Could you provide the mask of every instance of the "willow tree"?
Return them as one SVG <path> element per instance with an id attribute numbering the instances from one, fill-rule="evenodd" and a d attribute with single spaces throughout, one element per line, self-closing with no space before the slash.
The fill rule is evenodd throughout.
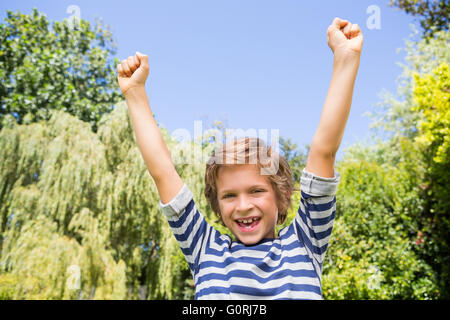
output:
<path id="1" fill-rule="evenodd" d="M 183 295 L 184 287 L 191 285 L 183 281 L 190 276 L 176 244 L 167 223 L 160 210 L 158 193 L 141 157 L 135 141 L 126 106 L 122 103 L 116 106 L 115 110 L 103 118 L 97 134 L 93 132 L 88 124 L 63 111 L 53 110 L 50 120 L 18 126 L 15 121 L 4 121 L 7 125 L 0 131 L 0 169 L 1 267 L 4 283 L 17 282 L 12 293 L 14 298 L 173 298 Z M 176 168 L 197 195 L 201 195 L 202 163 L 186 166 L 180 163 Z M 65 282 L 72 281 L 78 267 L 80 275 L 80 289 L 69 289 Z M 171 147 L 175 143 L 163 129 L 167 142 Z M 203 207 L 206 202 L 199 199 L 198 203 Z"/>

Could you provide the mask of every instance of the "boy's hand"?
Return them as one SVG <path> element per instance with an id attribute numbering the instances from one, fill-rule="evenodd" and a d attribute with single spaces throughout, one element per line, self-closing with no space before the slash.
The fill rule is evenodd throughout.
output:
<path id="1" fill-rule="evenodd" d="M 149 72 L 148 56 L 137 52 L 135 56 L 130 56 L 117 65 L 118 77 L 118 83 L 123 95 L 126 95 L 129 90 L 136 87 L 145 87 L 145 82 L 148 76 Z"/>
<path id="2" fill-rule="evenodd" d="M 335 18 L 332 24 L 328 27 L 327 34 L 327 38 L 328 44 L 336 57 L 336 54 L 340 55 L 357 54 L 361 54 L 363 43 L 363 37 L 362 32 L 358 24 L 353 24 L 348 21 L 339 18 Z"/>

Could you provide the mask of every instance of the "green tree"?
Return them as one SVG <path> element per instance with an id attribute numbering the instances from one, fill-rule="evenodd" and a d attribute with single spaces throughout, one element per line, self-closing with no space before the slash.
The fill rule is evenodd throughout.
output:
<path id="1" fill-rule="evenodd" d="M 299 151 L 296 144 L 292 143 L 290 138 L 286 139 L 280 136 L 280 154 L 288 161 L 293 177 L 295 184 L 300 184 L 300 180 L 302 173 L 303 169 L 306 165 L 307 156 L 301 151 Z"/>
<path id="2" fill-rule="evenodd" d="M 450 237 L 450 104 L 450 72 L 448 63 L 443 63 L 429 74 L 421 76 L 415 73 L 413 95 L 415 103 L 411 110 L 423 114 L 423 119 L 417 125 L 418 133 L 414 140 L 420 149 L 423 160 L 425 172 L 422 184 L 422 198 L 426 199 L 424 213 L 420 219 L 422 240 L 425 246 L 423 253 L 427 260 L 434 268 L 439 277 L 442 296 L 446 298 L 450 297 L 450 246 L 447 241 Z"/>
<path id="3" fill-rule="evenodd" d="M 443 30 L 447 30 L 450 22 L 450 6 L 447 0 L 391 0 L 389 5 L 397 7 L 414 16 L 419 17 L 421 26 L 424 30 L 424 35 L 428 37 L 433 35 L 435 31 Z"/>
<path id="4" fill-rule="evenodd" d="M 34 9 L 30 15 L 7 11 L 7 16 L 0 26 L 0 129 L 5 115 L 14 114 L 19 124 L 49 119 L 51 109 L 63 110 L 90 124 L 95 132 L 102 114 L 109 112 L 120 96 L 116 83 L 115 66 L 118 61 L 111 58 L 115 53 L 115 44 L 109 31 L 98 21 L 93 30 L 87 21 L 81 19 L 71 27 L 67 20 L 50 24 L 46 17 Z"/>
<path id="5" fill-rule="evenodd" d="M 425 119 L 418 123 L 418 134 L 415 140 L 426 150 L 430 150 L 433 154 L 433 162 L 443 164 L 447 162 L 450 150 L 450 77 L 449 66 L 444 62 L 435 69 L 430 74 L 422 76 L 415 74 L 414 79 L 414 99 L 416 104 L 411 110 L 423 113 Z"/>
<path id="6" fill-rule="evenodd" d="M 404 49 L 406 52 L 405 61 L 398 64 L 403 69 L 398 79 L 399 84 L 396 95 L 385 90 L 380 93 L 381 101 L 377 104 L 375 112 L 369 112 L 365 113 L 372 119 L 371 127 L 377 135 L 386 139 L 392 138 L 396 135 L 404 136 L 414 139 L 417 135 L 417 123 L 424 121 L 423 114 L 417 112 L 412 109 L 414 102 L 413 92 L 414 88 L 414 74 L 420 75 L 429 74 L 442 63 L 450 64 L 450 52 L 448 49 L 448 44 L 450 40 L 450 32 L 440 31 L 435 34 L 433 38 L 418 41 L 406 40 Z M 418 34 L 417 30 L 413 29 L 412 37 Z"/>
<path id="7" fill-rule="evenodd" d="M 34 298 L 41 287 L 39 298 L 106 298 L 117 297 L 134 299 L 139 298 L 173 298 L 179 296 L 184 284 L 181 280 L 181 266 L 173 256 L 179 249 L 170 237 L 170 229 L 158 206 L 158 194 L 137 148 L 126 105 L 120 102 L 113 111 L 103 117 L 97 133 L 93 132 L 88 124 L 61 110 L 51 110 L 51 116 L 48 121 L 19 125 L 12 121 L 0 131 L 0 272 L 8 279 L 16 279 L 14 298 Z M 70 293 L 65 285 L 70 265 L 78 265 L 81 272 L 81 288 L 75 293 Z M 196 186 L 192 178 L 198 179 L 194 172 L 179 167 L 190 186 Z M 165 134 L 169 145 L 173 147 L 175 143 Z M 26 283 L 37 290 L 35 291 L 20 285 Z M 41 262 L 43 255 L 54 260 Z"/>
<path id="8" fill-rule="evenodd" d="M 337 167 L 337 171 L 341 173 L 341 180 L 337 195 L 336 220 L 323 268 L 323 291 L 325 299 L 430 299 L 438 297 L 438 290 L 433 269 L 416 253 L 418 245 L 410 236 L 417 233 L 417 226 L 412 218 L 418 214 L 423 203 L 418 196 L 418 191 L 415 185 L 415 176 L 405 169 L 412 165 L 407 161 L 401 161 L 395 167 L 385 163 L 379 164 L 375 161 L 377 153 L 370 147 L 353 146 L 347 153 Z M 404 148 L 412 148 L 408 141 L 404 141 Z"/>

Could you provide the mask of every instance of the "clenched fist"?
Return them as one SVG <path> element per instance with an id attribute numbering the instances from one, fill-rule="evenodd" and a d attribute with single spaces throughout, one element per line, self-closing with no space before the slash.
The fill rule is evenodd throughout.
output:
<path id="1" fill-rule="evenodd" d="M 117 65 L 118 77 L 118 83 L 123 95 L 126 95 L 128 91 L 132 88 L 145 86 L 145 82 L 147 78 L 149 73 L 149 69 L 148 56 L 140 53 L 136 52 L 135 56 L 130 56 Z"/>
<path id="2" fill-rule="evenodd" d="M 332 23 L 328 28 L 327 33 L 327 41 L 329 46 L 335 55 L 338 54 L 342 55 L 353 54 L 361 54 L 363 43 L 363 37 L 362 32 L 358 24 L 353 24 L 348 21 L 339 18 L 335 18 Z"/>

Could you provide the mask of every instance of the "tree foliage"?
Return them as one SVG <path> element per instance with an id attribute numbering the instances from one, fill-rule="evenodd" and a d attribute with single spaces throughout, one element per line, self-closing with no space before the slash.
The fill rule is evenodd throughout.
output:
<path id="1" fill-rule="evenodd" d="M 431 38 L 425 38 L 417 42 L 406 41 L 406 63 L 402 64 L 403 70 L 397 95 L 385 92 L 379 105 L 383 110 L 375 116 L 370 114 L 376 120 L 372 125 L 381 133 L 388 133 L 388 143 L 379 143 L 375 148 L 378 161 L 396 165 L 403 160 L 410 164 L 407 169 L 410 173 L 415 172 L 417 177 L 415 181 L 418 191 L 417 195 L 423 202 L 421 211 L 412 216 L 412 220 L 416 226 L 416 239 L 422 246 L 415 248 L 420 258 L 432 267 L 439 289 L 439 297 L 448 299 L 450 295 L 449 289 L 450 285 L 448 246 L 450 217 L 449 212 L 449 193 L 450 177 L 448 147 L 449 109 L 450 111 L 448 65 L 450 65 L 450 53 L 448 49 L 449 31 L 439 31 Z M 416 150 L 412 154 L 402 146 L 406 143 L 411 146 L 409 150 Z"/>
<path id="2" fill-rule="evenodd" d="M 437 31 L 444 30 L 448 31 L 448 27 L 450 22 L 450 6 L 448 0 L 391 0 L 389 5 L 397 7 L 405 11 L 407 13 L 419 17 L 421 26 L 424 30 L 424 34 L 426 37 L 431 36 Z"/>
<path id="3" fill-rule="evenodd" d="M 421 231 L 425 240 L 426 249 L 423 254 L 439 275 L 439 281 L 444 297 L 450 297 L 450 246 L 448 242 L 450 238 L 450 136 L 450 77 L 449 64 L 444 62 L 429 74 L 421 76 L 415 73 L 413 95 L 415 104 L 412 109 L 423 115 L 423 120 L 418 123 L 418 133 L 414 140 L 420 149 L 420 153 L 423 158 L 425 173 L 423 183 L 422 198 L 426 200 L 424 214 L 420 217 Z"/>
<path id="4" fill-rule="evenodd" d="M 19 124 L 49 119 L 51 109 L 63 110 L 90 124 L 95 132 L 101 115 L 111 110 L 111 106 L 118 101 L 119 93 L 116 83 L 115 66 L 117 62 L 110 57 L 115 54 L 115 46 L 110 32 L 102 26 L 99 20 L 92 30 L 90 23 L 82 19 L 72 26 L 67 20 L 50 24 L 46 17 L 34 9 L 30 15 L 7 11 L 7 16 L 0 26 L 0 129 L 5 115 L 14 114 Z"/>
<path id="5" fill-rule="evenodd" d="M 443 31 L 439 31 L 431 38 L 418 41 L 406 40 L 404 49 L 406 53 L 405 61 L 398 64 L 402 68 L 402 72 L 398 78 L 399 85 L 396 93 L 391 93 L 384 90 L 380 93 L 381 100 L 377 105 L 375 112 L 368 112 L 366 113 L 372 120 L 371 128 L 374 128 L 378 136 L 383 136 L 387 139 L 391 139 L 396 135 L 400 135 L 408 137 L 412 139 L 417 135 L 417 123 L 424 120 L 422 114 L 413 110 L 414 101 L 413 96 L 415 74 L 422 75 L 429 74 L 443 62 L 448 64 L 450 60 L 450 52 L 448 49 L 448 44 L 450 40 L 449 32 Z M 412 38 L 419 32 L 413 28 Z M 395 149 L 391 151 L 395 154 Z"/>
<path id="6" fill-rule="evenodd" d="M 299 183 L 302 173 L 302 171 L 306 164 L 307 159 L 307 155 L 303 152 L 299 150 L 297 144 L 293 143 L 290 138 L 286 139 L 280 136 L 280 153 L 288 162 L 293 176 L 294 182 Z"/>
<path id="7" fill-rule="evenodd" d="M 134 138 L 126 107 L 124 103 L 118 105 L 112 113 L 105 116 L 97 134 L 93 133 L 88 124 L 63 111 L 52 110 L 50 121 L 2 128 L 0 135 L 1 180 L 0 209 L 2 242 L 0 263 L 3 272 L 16 276 L 24 286 L 15 286 L 14 298 L 69 298 L 73 296 L 64 284 L 69 272 L 68 267 L 75 264 L 81 271 L 81 290 L 74 296 L 85 298 L 135 298 L 143 295 L 150 298 L 173 298 L 177 293 L 173 286 L 179 287 L 176 275 L 180 273 L 180 264 L 173 258 L 178 249 L 171 239 L 169 228 L 159 209 L 157 192 L 138 151 Z M 37 288 L 36 296 L 27 287 Z M 37 290 L 46 287 L 48 291 Z M 42 260 L 42 256 L 50 261 Z"/>
<path id="8" fill-rule="evenodd" d="M 429 74 L 422 77 L 418 74 L 414 74 L 414 90 L 413 94 L 416 105 L 411 109 L 415 112 L 423 113 L 425 119 L 421 121 L 417 125 L 419 133 L 415 140 L 426 150 L 432 150 L 433 154 L 433 161 L 437 164 L 443 164 L 448 160 L 450 149 L 450 111 L 448 107 L 450 102 L 450 76 L 449 67 L 446 63 L 442 63 Z"/>
<path id="9" fill-rule="evenodd" d="M 417 255 L 416 251 L 420 245 L 414 241 L 412 235 L 417 234 L 417 227 L 412 217 L 419 214 L 423 204 L 415 186 L 415 177 L 405 170 L 406 163 L 400 161 L 395 167 L 385 163 L 381 164 L 374 161 L 366 154 L 352 159 L 348 153 L 347 158 L 337 167 L 343 178 L 338 190 L 336 214 L 337 218 L 324 265 L 323 291 L 325 299 L 428 299 L 438 297 L 438 290 L 432 268 Z"/>

